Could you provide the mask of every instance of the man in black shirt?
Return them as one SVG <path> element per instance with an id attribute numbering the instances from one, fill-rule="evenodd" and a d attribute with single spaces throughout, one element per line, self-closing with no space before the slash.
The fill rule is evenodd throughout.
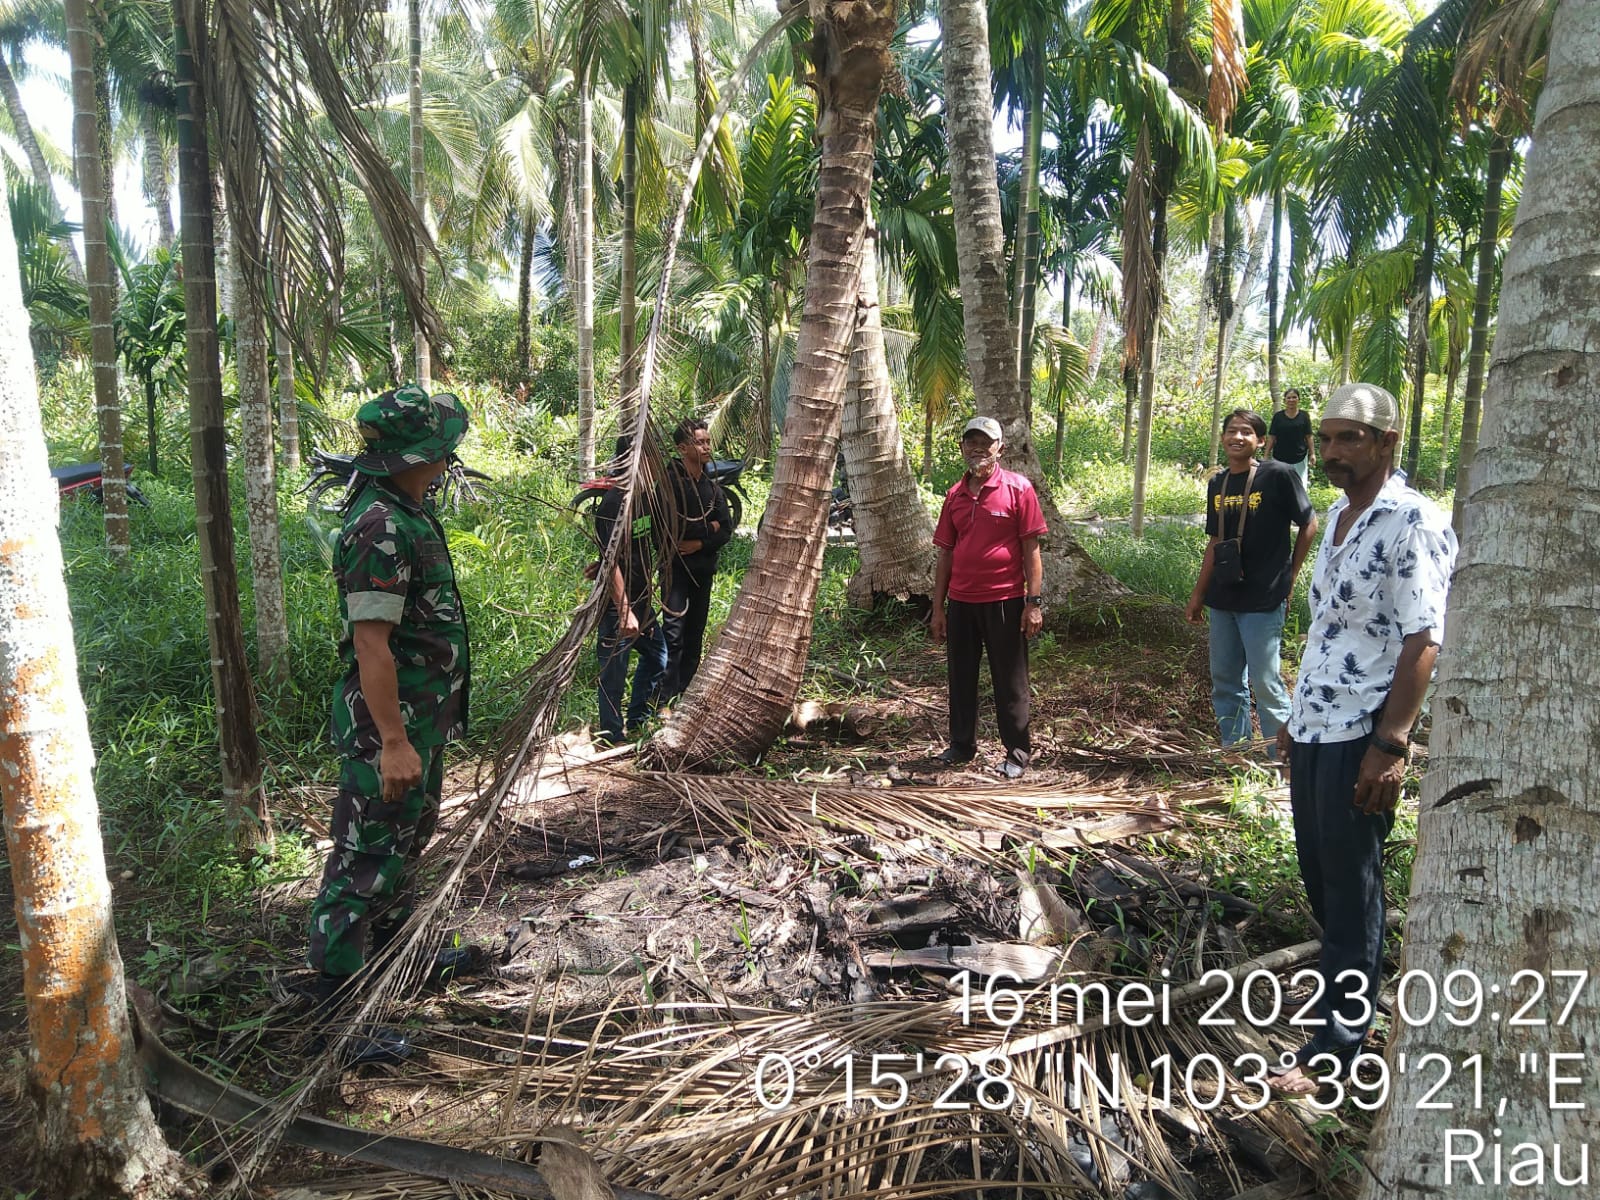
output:
<path id="1" fill-rule="evenodd" d="M 1224 746 L 1249 738 L 1251 731 L 1250 692 L 1254 696 L 1264 738 L 1273 739 L 1290 714 L 1290 700 L 1280 673 L 1279 648 L 1288 597 L 1314 537 L 1317 521 L 1300 479 L 1290 467 L 1274 460 L 1255 461 L 1266 427 L 1257 413 L 1237 408 L 1225 421 L 1223 439 L 1228 465 L 1213 478 L 1207 489 L 1206 530 L 1209 537 L 1199 576 L 1185 611 L 1189 622 L 1200 624 L 1202 606 L 1210 610 L 1210 660 L 1213 704 Z M 1289 525 L 1299 526 L 1291 549 Z"/>
<path id="2" fill-rule="evenodd" d="M 1273 414 L 1265 444 L 1266 457 L 1293 467 L 1300 478 L 1303 487 L 1308 487 L 1308 471 L 1312 453 L 1311 420 L 1309 413 L 1300 409 L 1298 388 L 1291 387 L 1284 392 L 1284 409 Z"/>
<path id="3" fill-rule="evenodd" d="M 704 471 L 712 456 L 710 435 L 705 420 L 691 418 L 679 423 L 673 434 L 680 459 L 668 468 L 678 522 L 675 554 L 668 554 L 663 575 L 663 618 L 668 656 L 659 694 L 663 704 L 669 704 L 685 691 L 699 667 L 719 549 L 732 538 L 732 521 L 723 491 Z"/>
<path id="4" fill-rule="evenodd" d="M 597 650 L 600 663 L 598 732 L 594 744 L 601 746 L 616 744 L 635 733 L 650 715 L 654 689 L 667 663 L 667 647 L 661 623 L 657 620 L 652 599 L 655 533 L 649 497 L 635 496 L 631 520 L 609 582 L 610 600 L 599 624 Z M 609 544 L 622 511 L 624 488 L 614 487 L 606 492 L 595 512 L 596 533 L 603 554 Z M 624 723 L 622 704 L 630 648 L 639 655 Z M 631 439 L 623 435 L 616 441 L 616 457 L 619 461 L 631 450 Z"/>

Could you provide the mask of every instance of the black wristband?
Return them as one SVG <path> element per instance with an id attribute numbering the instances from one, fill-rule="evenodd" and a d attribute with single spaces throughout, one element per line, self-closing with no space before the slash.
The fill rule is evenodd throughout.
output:
<path id="1" fill-rule="evenodd" d="M 1383 753 L 1390 756 L 1408 760 L 1410 756 L 1409 747 L 1385 739 L 1374 733 L 1370 740 L 1369 745 Z"/>

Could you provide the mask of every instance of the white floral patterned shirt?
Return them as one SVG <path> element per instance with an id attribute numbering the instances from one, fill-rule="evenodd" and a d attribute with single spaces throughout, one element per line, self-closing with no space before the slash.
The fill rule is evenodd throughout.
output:
<path id="1" fill-rule="evenodd" d="M 1289 729 L 1294 740 L 1304 743 L 1353 741 L 1373 730 L 1373 716 L 1387 699 L 1405 636 L 1431 630 L 1435 644 L 1442 641 L 1448 587 L 1458 545 L 1445 514 L 1397 475 L 1389 478 L 1367 511 L 1357 518 L 1340 546 L 1332 544 L 1340 516 L 1349 505 L 1343 495 L 1330 507 L 1309 587 L 1311 622 L 1294 694 Z"/>

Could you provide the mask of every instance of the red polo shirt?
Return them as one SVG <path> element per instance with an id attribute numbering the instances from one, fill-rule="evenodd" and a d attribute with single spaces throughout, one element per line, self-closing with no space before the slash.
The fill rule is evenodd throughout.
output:
<path id="1" fill-rule="evenodd" d="M 984 603 L 1015 598 L 1026 594 L 1022 539 L 1044 535 L 1048 531 L 1034 487 L 1026 477 L 995 467 L 975 497 L 969 489 L 966 474 L 947 492 L 934 534 L 935 546 L 953 551 L 949 598 L 968 603 Z"/>

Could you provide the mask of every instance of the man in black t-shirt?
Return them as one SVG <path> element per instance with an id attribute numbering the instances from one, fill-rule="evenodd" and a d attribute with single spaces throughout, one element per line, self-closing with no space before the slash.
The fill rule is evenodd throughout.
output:
<path id="1" fill-rule="evenodd" d="M 1291 387 L 1284 392 L 1284 409 L 1275 412 L 1271 420 L 1265 444 L 1265 456 L 1293 467 L 1300 478 L 1302 486 L 1308 486 L 1308 470 L 1312 457 L 1311 416 L 1300 408 L 1298 388 Z"/>
<path id="2" fill-rule="evenodd" d="M 629 525 L 608 585 L 610 599 L 598 629 L 597 652 L 601 666 L 598 689 L 599 717 L 595 745 L 613 745 L 636 733 L 650 714 L 653 694 L 667 663 L 667 643 L 652 600 L 655 531 L 649 496 L 635 496 Z M 623 510 L 624 488 L 614 487 L 606 492 L 595 512 L 596 535 L 603 555 Z M 624 723 L 622 704 L 630 650 L 637 652 L 638 660 Z M 616 459 L 621 461 L 631 448 L 629 437 L 617 438 Z"/>
<path id="3" fill-rule="evenodd" d="M 669 554 L 662 573 L 663 619 L 669 661 L 660 686 L 660 700 L 669 705 L 687 689 L 700 664 L 719 550 L 732 538 L 733 524 L 723 489 L 705 470 L 713 455 L 707 423 L 698 417 L 682 420 L 673 433 L 679 459 L 668 466 L 668 481 L 672 488 L 677 519 L 676 553 Z"/>
<path id="4" fill-rule="evenodd" d="M 1290 715 L 1290 699 L 1281 677 L 1279 655 L 1281 634 L 1289 595 L 1314 538 L 1317 522 L 1301 480 L 1289 466 L 1274 460 L 1254 460 L 1267 427 L 1257 413 L 1238 408 L 1225 421 L 1222 441 L 1227 454 L 1227 467 L 1212 478 L 1207 490 L 1206 531 L 1209 537 L 1199 576 L 1186 608 L 1186 619 L 1198 625 L 1203 607 L 1210 610 L 1209 634 L 1213 705 L 1224 746 L 1251 737 L 1250 695 L 1254 696 L 1263 736 L 1271 740 Z M 1219 543 L 1238 539 L 1238 554 L 1218 556 Z M 1291 547 L 1290 525 L 1299 527 Z"/>

